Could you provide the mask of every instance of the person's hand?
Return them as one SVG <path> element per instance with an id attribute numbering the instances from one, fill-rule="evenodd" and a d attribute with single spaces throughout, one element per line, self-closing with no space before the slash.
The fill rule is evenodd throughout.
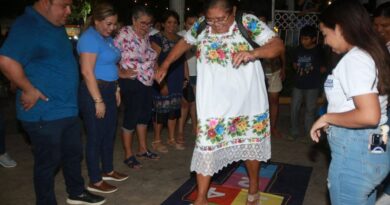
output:
<path id="1" fill-rule="evenodd" d="M 132 79 L 136 78 L 137 74 L 138 74 L 138 70 L 134 68 L 129 68 L 127 69 L 126 69 L 123 71 L 125 76 L 125 78 Z"/>
<path id="2" fill-rule="evenodd" d="M 233 55 L 232 63 L 234 68 L 238 68 L 243 62 L 245 64 L 256 59 L 252 52 L 244 51 L 243 52 L 239 52 Z"/>
<path id="3" fill-rule="evenodd" d="M 135 79 L 136 78 L 138 74 L 138 70 L 135 68 L 131 68 L 129 69 L 128 70 L 130 80 L 131 79 Z"/>
<path id="4" fill-rule="evenodd" d="M 23 107 L 23 109 L 27 111 L 28 110 L 32 108 L 37 102 L 40 99 L 46 101 L 50 100 L 37 89 L 35 88 L 31 88 L 33 89 L 22 91 L 22 93 L 20 98 L 20 102 Z"/>
<path id="5" fill-rule="evenodd" d="M 280 72 L 279 76 L 282 81 L 284 81 L 286 77 L 285 69 L 283 67 L 280 71 Z"/>
<path id="6" fill-rule="evenodd" d="M 95 102 L 96 117 L 101 119 L 104 118 L 106 109 L 106 107 L 103 101 L 101 102 Z"/>
<path id="7" fill-rule="evenodd" d="M 118 87 L 115 94 L 116 96 L 116 101 L 117 107 L 119 107 L 121 103 L 121 101 L 120 88 Z"/>
<path id="8" fill-rule="evenodd" d="M 137 74 L 138 74 L 138 70 L 135 68 L 129 68 L 125 69 L 121 68 L 120 70 L 119 68 L 119 75 L 121 78 L 132 79 L 136 78 Z"/>
<path id="9" fill-rule="evenodd" d="M 183 82 L 183 89 L 187 87 L 189 85 L 189 81 L 186 77 Z"/>
<path id="10" fill-rule="evenodd" d="M 169 93 L 168 85 L 166 81 L 164 81 L 159 85 L 160 87 L 160 94 L 163 96 L 167 96 Z"/>
<path id="11" fill-rule="evenodd" d="M 329 123 L 326 122 L 325 119 L 326 114 L 325 114 L 316 121 L 313 125 L 310 131 L 310 135 L 313 141 L 317 142 L 318 144 L 321 134 L 321 130 L 326 129 L 329 127 Z"/>
<path id="12" fill-rule="evenodd" d="M 165 77 L 167 73 L 167 69 L 165 69 L 161 67 L 160 67 L 156 70 L 155 75 L 155 80 L 158 81 L 156 82 L 160 84 Z"/>

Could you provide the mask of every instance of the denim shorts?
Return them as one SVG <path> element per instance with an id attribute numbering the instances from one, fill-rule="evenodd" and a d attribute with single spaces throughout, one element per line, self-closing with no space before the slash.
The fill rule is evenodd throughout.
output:
<path id="1" fill-rule="evenodd" d="M 370 152 L 368 147 L 370 135 L 374 133 L 380 133 L 380 129 L 350 129 L 332 126 L 328 130 L 328 140 L 330 147 L 332 160 L 329 168 L 328 181 L 328 186 L 332 205 L 350 205 L 354 204 L 365 205 L 375 205 L 376 193 L 375 189 L 388 174 L 390 167 L 390 161 L 389 142 L 387 145 L 387 152 L 380 154 L 374 154 Z"/>

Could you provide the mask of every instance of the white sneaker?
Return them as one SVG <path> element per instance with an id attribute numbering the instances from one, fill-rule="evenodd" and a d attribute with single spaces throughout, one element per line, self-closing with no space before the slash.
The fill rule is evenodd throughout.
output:
<path id="1" fill-rule="evenodd" d="M 0 165 L 1 165 L 6 168 L 11 168 L 16 166 L 18 164 L 7 154 L 9 153 L 5 153 L 2 155 L 0 155 Z"/>
<path id="2" fill-rule="evenodd" d="M 379 197 L 375 205 L 390 205 L 390 195 L 385 193 L 384 193 L 380 196 L 382 197 Z"/>

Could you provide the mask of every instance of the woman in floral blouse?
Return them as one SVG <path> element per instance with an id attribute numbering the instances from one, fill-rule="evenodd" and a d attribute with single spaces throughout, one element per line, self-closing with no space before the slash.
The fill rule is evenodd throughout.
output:
<path id="1" fill-rule="evenodd" d="M 141 6 L 133 8 L 132 17 L 133 26 L 126 26 L 121 29 L 115 39 L 115 46 L 120 49 L 121 53 L 120 69 L 119 74 L 119 82 L 121 89 L 122 100 L 125 108 L 122 129 L 122 140 L 125 153 L 125 158 L 124 163 L 131 168 L 141 168 L 141 164 L 136 158 L 132 150 L 132 139 L 135 130 L 139 140 L 138 158 L 155 159 L 159 159 L 158 155 L 148 150 L 146 144 L 147 130 L 147 126 L 151 118 L 152 98 L 152 87 L 154 76 L 154 69 L 157 56 L 156 52 L 151 48 L 148 35 L 153 19 L 152 14 L 146 7 Z"/>
<path id="2" fill-rule="evenodd" d="M 241 34 L 235 21 L 235 7 L 233 7 L 233 0 L 208 0 L 205 6 L 205 17 L 199 19 L 187 33 L 183 40 L 179 41 L 159 68 L 156 74 L 156 81 L 163 79 L 171 64 L 193 45 L 197 45 L 197 88 L 196 92 L 198 121 L 198 130 L 196 143 L 191 164 L 191 171 L 197 172 L 198 193 L 194 205 L 200 205 L 207 204 L 207 193 L 211 176 L 229 164 L 235 161 L 244 160 L 247 167 L 249 179 L 249 186 L 247 204 L 259 204 L 259 180 L 258 176 L 260 161 L 266 161 L 271 157 L 269 116 L 267 94 L 263 71 L 259 58 L 272 58 L 280 55 L 285 50 L 282 41 L 263 23 L 256 16 L 243 14 L 242 23 L 252 38 L 261 47 L 253 49 Z M 199 24 L 205 20 L 207 27 L 198 35 Z"/>

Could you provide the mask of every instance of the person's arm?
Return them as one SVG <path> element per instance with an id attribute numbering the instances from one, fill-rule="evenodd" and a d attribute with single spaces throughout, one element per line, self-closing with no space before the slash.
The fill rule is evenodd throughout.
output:
<path id="1" fill-rule="evenodd" d="M 117 83 L 116 92 L 115 92 L 117 107 L 119 107 L 121 103 L 121 100 L 120 87 L 118 83 L 117 81 Z M 121 66 L 117 65 L 117 69 L 120 70 L 120 67 Z"/>
<path id="2" fill-rule="evenodd" d="M 247 51 L 239 52 L 233 56 L 233 67 L 237 68 L 238 66 L 242 64 L 246 64 L 247 62 L 262 58 L 269 59 L 271 59 L 280 56 L 284 51 L 285 50 L 283 42 L 279 37 L 273 37 L 273 38 L 269 40 L 266 44 L 255 49 L 251 51 Z"/>
<path id="3" fill-rule="evenodd" d="M 185 61 L 184 66 L 184 79 L 183 88 L 187 87 L 190 82 L 188 81 L 190 80 L 189 71 L 188 63 L 189 62 Z"/>
<path id="4" fill-rule="evenodd" d="M 133 47 L 132 46 L 131 41 L 134 37 L 131 35 L 129 35 L 128 27 L 127 26 L 120 29 L 118 33 L 114 39 L 114 45 L 120 50 L 121 54 L 121 59 L 119 63 L 118 70 L 118 75 L 120 78 L 127 79 L 134 79 L 136 76 L 138 72 L 136 68 L 131 68 L 130 65 L 126 64 L 131 58 L 132 56 L 130 52 L 132 52 L 132 49 L 138 49 Z M 124 55 L 126 54 L 130 54 L 131 55 Z"/>
<path id="5" fill-rule="evenodd" d="M 283 82 L 286 76 L 285 71 L 286 63 L 285 52 L 283 52 L 279 57 L 281 63 L 280 78 Z"/>
<path id="6" fill-rule="evenodd" d="M 255 58 L 259 59 L 260 58 L 273 58 L 277 57 L 281 55 L 285 52 L 285 48 L 282 40 L 278 37 L 274 37 L 268 41 L 265 45 L 258 47 L 260 48 L 255 49 L 252 51 L 251 52 Z"/>
<path id="7" fill-rule="evenodd" d="M 18 62 L 8 57 L 4 56 L 0 56 L 0 69 L 5 76 L 10 80 L 11 84 L 15 85 L 17 88 L 21 89 L 22 93 L 20 101 L 24 109 L 27 110 L 31 109 L 36 103 L 39 99 L 46 101 L 50 100 L 49 99 L 41 93 L 38 89 L 34 87 L 26 76 L 23 69 L 22 65 Z"/>
<path id="8" fill-rule="evenodd" d="M 380 120 L 381 114 L 381 110 L 377 92 L 353 97 L 353 101 L 356 108 L 350 111 L 341 113 L 328 113 L 319 118 L 313 125 L 310 132 L 311 138 L 318 143 L 320 135 L 320 130 L 329 126 L 330 125 L 334 125 L 342 127 L 351 128 L 356 128 L 373 127 L 377 126 Z"/>
<path id="9" fill-rule="evenodd" d="M 183 39 L 181 39 L 172 49 L 164 61 L 159 67 L 156 72 L 155 78 L 157 82 L 161 82 L 165 76 L 171 64 L 177 60 L 180 57 L 188 50 L 193 46 L 189 44 Z M 152 43 L 152 47 L 153 49 L 153 44 L 155 43 Z"/>
<path id="10" fill-rule="evenodd" d="M 99 118 L 104 118 L 105 112 L 106 110 L 104 102 L 98 87 L 97 81 L 94 72 L 97 57 L 97 53 L 80 53 L 80 62 L 81 72 L 84 80 L 89 92 L 95 103 L 96 115 Z"/>

